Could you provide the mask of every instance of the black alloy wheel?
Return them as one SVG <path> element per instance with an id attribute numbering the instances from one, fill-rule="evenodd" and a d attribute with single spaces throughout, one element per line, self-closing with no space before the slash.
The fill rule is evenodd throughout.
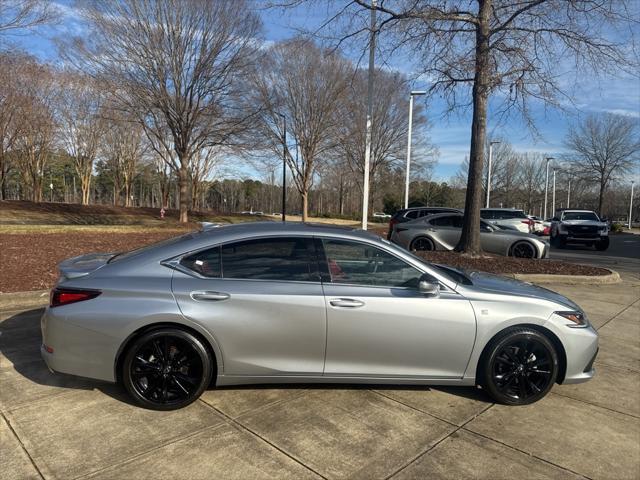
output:
<path id="1" fill-rule="evenodd" d="M 411 242 L 411 246 L 410 250 L 415 251 L 431 251 L 435 250 L 435 246 L 432 240 L 426 237 L 418 237 Z"/>
<path id="2" fill-rule="evenodd" d="M 520 258 L 536 258 L 536 254 L 535 247 L 531 243 L 527 242 L 520 241 L 513 245 L 511 252 L 513 257 Z"/>
<path id="3" fill-rule="evenodd" d="M 197 337 L 185 331 L 177 329 L 161 329 L 145 333 L 133 343 L 127 352 L 123 365 L 122 380 L 127 391 L 138 404 L 147 408 L 158 410 L 171 410 L 181 408 L 195 401 L 209 385 L 213 369 L 210 355 L 207 349 Z"/>
<path id="4" fill-rule="evenodd" d="M 523 405 L 532 403 L 544 397 L 552 387 L 556 380 L 558 372 L 558 356 L 552 343 L 542 334 L 538 331 L 524 328 L 514 328 L 508 330 L 500 337 L 490 344 L 482 369 L 483 385 L 490 395 L 498 402 L 513 405 Z"/>

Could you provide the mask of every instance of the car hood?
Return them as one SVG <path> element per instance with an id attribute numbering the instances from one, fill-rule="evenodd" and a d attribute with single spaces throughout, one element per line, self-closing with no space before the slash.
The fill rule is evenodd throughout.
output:
<path id="1" fill-rule="evenodd" d="M 85 276 L 107 264 L 110 259 L 116 255 L 115 253 L 92 253 L 66 259 L 57 266 L 61 275 L 67 279 L 70 279 Z"/>
<path id="2" fill-rule="evenodd" d="M 530 283 L 498 275 L 481 272 L 471 271 L 465 271 L 465 275 L 473 282 L 473 290 L 491 293 L 498 293 L 543 299 L 563 305 L 572 310 L 581 310 L 579 306 L 564 296 L 552 291 Z"/>

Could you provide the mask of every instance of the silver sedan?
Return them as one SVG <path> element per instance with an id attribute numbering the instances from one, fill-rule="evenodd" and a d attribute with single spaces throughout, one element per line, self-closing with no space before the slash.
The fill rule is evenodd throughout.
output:
<path id="1" fill-rule="evenodd" d="M 449 250 L 453 250 L 460 238 L 462 229 L 463 214 L 445 213 L 427 216 L 412 221 L 394 225 L 390 237 L 391 241 L 411 251 Z M 481 219 L 480 228 L 480 238 L 482 249 L 487 252 L 507 256 L 512 256 L 522 258 L 548 258 L 549 243 L 533 235 L 492 225 Z"/>
<path id="2" fill-rule="evenodd" d="M 60 265 L 60 278 L 51 295 L 51 301 L 42 318 L 42 355 L 51 370 L 122 384 L 134 400 L 146 408 L 168 410 L 182 407 L 194 401 L 210 385 L 326 382 L 482 386 L 495 400 L 507 404 L 527 404 L 542 398 L 555 383 L 579 383 L 594 376 L 593 363 L 598 347 L 598 336 L 579 306 L 559 294 L 532 285 L 494 275 L 461 272 L 450 268 L 425 263 L 405 250 L 366 232 L 327 226 L 266 222 L 214 227 L 123 254 L 91 254 L 67 260 Z"/>

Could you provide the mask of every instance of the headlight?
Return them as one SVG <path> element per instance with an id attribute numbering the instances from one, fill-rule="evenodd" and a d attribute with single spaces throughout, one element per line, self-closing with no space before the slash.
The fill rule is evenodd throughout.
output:
<path id="1" fill-rule="evenodd" d="M 556 311 L 555 314 L 560 316 L 570 321 L 572 323 L 566 324 L 568 327 L 575 328 L 581 328 L 588 327 L 589 323 L 586 316 L 583 312 L 575 311 Z"/>

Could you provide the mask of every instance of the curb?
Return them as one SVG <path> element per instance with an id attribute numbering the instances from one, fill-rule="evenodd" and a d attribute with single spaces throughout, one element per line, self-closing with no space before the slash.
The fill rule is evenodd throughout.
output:
<path id="1" fill-rule="evenodd" d="M 0 310 L 15 310 L 23 308 L 45 306 L 49 304 L 49 294 L 50 290 L 39 290 L 37 291 L 16 292 L 8 293 L 0 293 Z"/>
<path id="2" fill-rule="evenodd" d="M 557 284 L 580 285 L 594 285 L 617 284 L 622 282 L 618 272 L 610 269 L 605 269 L 611 272 L 607 275 L 597 275 L 593 276 L 585 275 L 562 275 L 540 274 L 508 274 L 504 276 L 527 282 L 542 284 Z"/>

